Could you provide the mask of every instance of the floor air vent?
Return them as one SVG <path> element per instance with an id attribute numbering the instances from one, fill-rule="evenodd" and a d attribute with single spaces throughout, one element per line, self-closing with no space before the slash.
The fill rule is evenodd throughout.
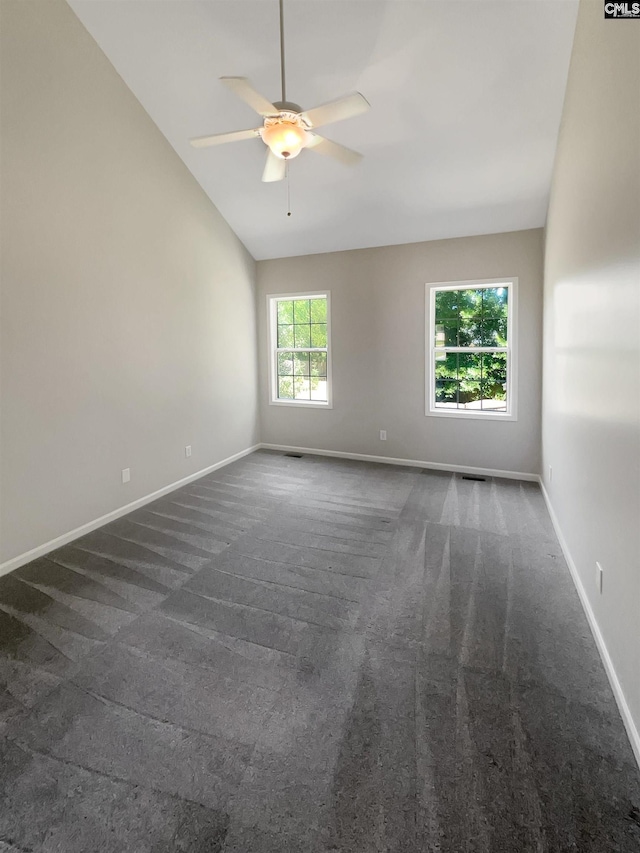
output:
<path id="1" fill-rule="evenodd" d="M 467 480 L 486 482 L 486 478 L 481 476 L 466 475 L 462 475 L 462 479 Z"/>
<path id="2" fill-rule="evenodd" d="M 303 455 L 298 453 L 285 453 L 284 455 L 285 457 L 296 458 L 302 458 Z"/>

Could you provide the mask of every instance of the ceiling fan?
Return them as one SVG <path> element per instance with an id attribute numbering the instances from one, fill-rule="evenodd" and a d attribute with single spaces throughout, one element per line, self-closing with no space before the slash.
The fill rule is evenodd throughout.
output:
<path id="1" fill-rule="evenodd" d="M 287 161 L 297 156 L 304 147 L 331 157 L 346 165 L 354 165 L 362 159 L 361 154 L 317 134 L 316 128 L 360 114 L 371 108 L 366 99 L 357 92 L 324 105 L 303 111 L 299 105 L 286 100 L 284 41 L 283 0 L 279 0 L 280 22 L 280 50 L 282 99 L 273 103 L 258 93 L 245 77 L 220 77 L 222 83 L 264 118 L 262 127 L 194 138 L 189 141 L 196 148 L 260 137 L 269 148 L 262 178 L 264 182 L 280 181 L 285 177 Z"/>

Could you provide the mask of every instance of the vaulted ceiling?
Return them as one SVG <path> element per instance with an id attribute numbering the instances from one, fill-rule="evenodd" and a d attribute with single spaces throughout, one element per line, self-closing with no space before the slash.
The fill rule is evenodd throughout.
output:
<path id="1" fill-rule="evenodd" d="M 68 0 L 69 4 L 223 216 L 257 259 L 524 229 L 544 224 L 577 10 L 577 0 L 284 0 L 287 97 L 307 109 L 354 91 L 361 91 L 372 105 L 369 113 L 323 128 L 322 134 L 366 155 L 360 164 L 351 169 L 307 149 L 289 164 L 289 182 L 261 183 L 266 148 L 260 138 L 201 150 L 189 146 L 189 137 L 259 126 L 260 119 L 217 80 L 222 76 L 245 76 L 270 100 L 280 99 L 278 0 Z M 287 218 L 289 192 L 292 216 Z"/>

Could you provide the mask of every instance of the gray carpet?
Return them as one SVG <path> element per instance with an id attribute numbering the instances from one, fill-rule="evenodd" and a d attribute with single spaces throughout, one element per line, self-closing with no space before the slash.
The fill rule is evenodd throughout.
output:
<path id="1" fill-rule="evenodd" d="M 623 852 L 640 850 L 640 777 L 604 672 L 537 485 L 506 480 L 466 481 L 460 475 L 259 451 L 0 579 L 0 851 L 57 851 L 64 853 L 423 853 Z"/>

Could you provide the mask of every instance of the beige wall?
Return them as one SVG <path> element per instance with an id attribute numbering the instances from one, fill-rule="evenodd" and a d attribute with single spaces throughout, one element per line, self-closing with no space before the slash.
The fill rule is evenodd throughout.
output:
<path id="1" fill-rule="evenodd" d="M 262 441 L 269 443 L 528 473 L 539 472 L 541 360 L 542 230 L 529 231 L 360 250 L 258 262 L 259 347 L 261 371 L 260 409 Z M 468 420 L 425 416 L 425 283 L 488 278 L 502 276 L 519 276 L 519 392 L 518 421 L 511 422 Z M 334 408 L 330 410 L 269 406 L 266 327 L 266 294 L 328 288 L 331 292 Z M 379 441 L 379 429 L 387 429 L 387 442 Z"/>
<path id="2" fill-rule="evenodd" d="M 2 2 L 2 186 L 1 469 L 2 501 L 0 563 L 256 443 L 255 264 L 63 0 Z M 132 483 L 121 485 L 121 468 L 131 467 Z M 184 446 L 191 443 L 194 455 L 186 460 Z"/>
<path id="3" fill-rule="evenodd" d="M 583 1 L 580 8 L 557 155 L 546 237 L 543 432 L 544 482 L 583 587 L 605 643 L 637 729 L 640 725 L 640 122 L 638 93 L 640 89 L 640 27 L 637 21 L 604 21 L 602 2 Z M 595 561 L 604 567 L 603 593 L 597 592 Z"/>

